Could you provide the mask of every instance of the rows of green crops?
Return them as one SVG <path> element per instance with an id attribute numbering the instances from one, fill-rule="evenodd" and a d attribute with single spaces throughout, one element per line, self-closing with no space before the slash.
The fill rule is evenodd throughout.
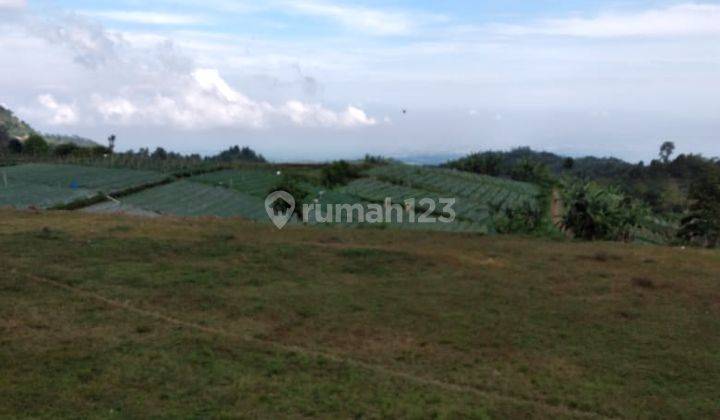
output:
<path id="1" fill-rule="evenodd" d="M 440 194 L 458 198 L 464 197 L 470 199 L 475 203 L 481 203 L 497 209 L 513 208 L 523 206 L 534 208 L 538 205 L 539 188 L 532 184 L 445 169 L 421 167 L 406 165 L 390 165 L 373 168 L 368 174 L 379 179 L 395 184 L 432 191 Z"/>
<path id="2" fill-rule="evenodd" d="M 152 188 L 121 198 L 116 202 L 108 201 L 83 209 L 88 212 L 111 213 L 119 212 L 145 216 L 169 215 L 189 217 L 200 216 L 241 217 L 265 222 L 269 220 L 264 207 L 264 200 L 229 188 L 211 186 L 191 181 L 178 181 L 173 183 Z M 361 224 L 356 220 L 349 222 L 345 217 L 336 223 L 334 213 L 328 222 L 327 204 L 360 204 L 367 213 L 369 203 L 354 196 L 335 191 L 320 191 L 322 192 L 307 200 L 307 204 L 319 205 L 320 216 L 324 221 L 322 225 L 355 227 L 359 226 L 375 229 L 411 229 L 486 233 L 488 229 L 484 225 L 467 221 L 457 221 L 451 224 L 443 223 L 425 224 L 407 223 L 407 212 L 403 216 L 404 223 L 399 223 L 393 218 L 389 223 Z M 314 209 L 308 215 L 307 225 L 319 225 Z"/>
<path id="3" fill-rule="evenodd" d="M 191 181 L 219 187 L 227 188 L 260 198 L 265 198 L 282 179 L 283 173 L 275 170 L 251 169 L 233 169 L 209 173 L 191 177 Z M 351 204 L 363 202 L 356 197 L 337 190 L 330 190 L 324 187 L 306 181 L 298 182 L 299 187 L 308 193 L 306 200 L 309 203 L 327 204 L 332 203 L 347 203 Z"/>
<path id="4" fill-rule="evenodd" d="M 382 202 L 387 197 L 391 197 L 394 203 L 400 203 L 407 198 L 439 198 L 438 194 L 434 194 L 427 191 L 409 189 L 372 179 L 367 178 L 356 181 L 347 186 L 334 189 L 327 189 L 319 185 L 305 181 L 299 182 L 300 187 L 309 193 L 304 202 L 316 205 L 317 209 L 307 214 L 309 224 L 318 224 L 317 216 L 322 220 L 328 221 L 327 204 L 337 204 L 362 205 L 364 213 L 368 212 L 368 204 Z M 242 192 L 263 199 L 273 187 L 278 184 L 281 175 L 274 170 L 250 169 L 233 169 L 204 174 L 192 177 L 192 181 Z M 455 209 L 459 211 L 458 217 L 463 219 L 449 224 L 445 223 L 426 224 L 408 223 L 409 213 L 403 212 L 404 222 L 399 224 L 396 219 L 384 224 L 371 226 L 375 228 L 407 228 L 432 230 L 488 232 L 487 220 L 489 216 L 487 206 L 476 203 L 469 199 L 464 199 L 462 203 L 456 204 Z M 333 214 L 330 223 L 353 226 L 358 225 L 357 221 L 349 224 L 345 216 L 338 224 Z M 384 184 L 385 190 L 377 189 L 377 184 Z"/>
<path id="5" fill-rule="evenodd" d="M 88 190 L 78 189 L 52 187 L 40 184 L 33 184 L 14 181 L 5 186 L 4 181 L 0 178 L 0 207 L 7 206 L 22 209 L 33 207 L 41 209 L 50 208 L 67 204 L 92 197 L 94 193 Z"/>
<path id="6" fill-rule="evenodd" d="M 403 222 L 398 222 L 394 213 L 393 220 L 380 224 L 362 224 L 363 227 L 482 232 L 492 231 L 491 206 L 513 206 L 519 203 L 536 203 L 537 187 L 527 184 L 442 170 L 399 165 L 374 168 L 369 173 L 371 177 L 359 179 L 339 188 L 327 189 L 303 176 L 297 180 L 300 187 L 308 192 L 305 203 L 319 206 L 321 219 L 328 220 L 327 204 L 360 205 L 365 214 L 389 197 L 394 204 L 405 204 L 405 200 L 416 199 L 415 209 L 401 209 Z M 263 201 L 268 193 L 280 180 L 282 175 L 272 169 L 253 168 L 226 170 L 194 176 L 187 180 L 157 186 L 86 208 L 85 211 L 108 212 L 124 212 L 151 216 L 155 215 L 241 217 L 256 220 L 268 221 Z M 168 180 L 166 175 L 155 172 L 70 165 L 44 164 L 26 164 L 0 168 L 0 206 L 51 208 L 96 196 L 116 193 Z M 453 208 L 458 218 L 452 223 L 408 223 L 412 212 L 418 217 L 425 209 L 422 198 L 430 198 L 436 205 L 434 216 L 442 215 L 444 208 L 439 198 L 452 198 L 456 200 Z M 307 224 L 318 224 L 317 215 L 313 210 L 308 216 Z M 338 224 L 351 226 L 358 225 L 357 220 L 350 222 L 345 219 Z"/>
<path id="7" fill-rule="evenodd" d="M 266 220 L 267 216 L 264 209 L 264 201 L 256 197 L 226 188 L 209 186 L 201 183 L 186 181 L 179 181 L 172 183 L 148 189 L 119 199 L 119 203 L 103 203 L 87 210 L 102 212 L 124 207 L 159 214 L 182 216 L 197 216 L 240 217 L 257 220 Z"/>
<path id="8" fill-rule="evenodd" d="M 455 202 L 452 207 L 458 218 L 479 223 L 487 223 L 491 213 L 486 205 L 465 197 L 456 198 L 449 195 L 443 195 L 428 191 L 390 183 L 370 178 L 362 178 L 352 182 L 341 189 L 344 193 L 356 196 L 371 202 L 384 202 L 385 198 L 390 198 L 392 203 L 404 203 L 408 200 L 415 199 L 415 208 L 422 212 L 428 208 L 420 201 L 425 198 L 430 199 L 435 205 L 434 214 L 440 214 L 443 210 L 442 198 L 455 198 Z"/>
<path id="9" fill-rule="evenodd" d="M 382 222 L 366 220 L 362 222 L 358 219 L 358 210 L 349 208 L 343 209 L 335 206 L 330 209 L 324 204 L 316 204 L 306 216 L 306 222 L 311 225 L 327 225 L 368 228 L 373 229 L 402 229 L 456 232 L 467 232 L 486 233 L 490 232 L 489 224 L 457 219 L 450 223 L 446 223 L 438 221 L 433 223 L 419 223 L 420 212 L 415 212 L 415 218 L 411 221 L 411 213 L 401 206 L 389 211 L 385 206 L 378 203 L 357 202 L 357 197 L 338 204 L 360 208 L 366 217 L 379 206 L 383 216 Z M 353 217 L 347 215 L 352 212 Z M 375 206 L 374 210 L 370 206 Z"/>
<path id="10" fill-rule="evenodd" d="M 277 172 L 269 170 L 257 169 L 238 170 L 234 169 L 208 173 L 192 177 L 191 180 L 205 184 L 233 189 L 251 195 L 264 198 L 269 192 L 279 181 L 281 177 Z"/>
<path id="11" fill-rule="evenodd" d="M 112 169 L 82 166 L 49 164 L 25 164 L 11 167 L 2 168 L 0 176 L 0 183 L 4 183 L 5 178 L 10 186 L 15 183 L 23 183 L 44 185 L 49 187 L 83 189 L 111 193 L 143 185 L 161 181 L 168 176 L 148 171 L 140 171 L 124 169 Z"/>
<path id="12" fill-rule="evenodd" d="M 33 163 L 0 168 L 0 204 L 21 208 L 33 206 L 40 208 L 49 208 L 61 205 L 66 205 L 81 199 L 86 199 L 97 195 L 112 194 L 149 184 L 157 183 L 166 179 L 166 175 L 153 172 L 122 169 L 111 169 L 70 165 Z"/>

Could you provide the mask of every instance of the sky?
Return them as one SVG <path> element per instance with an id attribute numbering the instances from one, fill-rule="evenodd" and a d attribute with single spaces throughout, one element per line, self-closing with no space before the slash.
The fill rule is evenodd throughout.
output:
<path id="1" fill-rule="evenodd" d="M 211 154 L 234 144 L 247 145 L 274 160 L 319 160 L 360 157 L 367 153 L 390 156 L 445 155 L 527 146 L 573 156 L 613 156 L 633 161 L 653 159 L 662 141 L 675 141 L 680 152 L 720 156 L 720 2 L 553 0 L 387 0 L 383 1 L 311 0 L 112 0 L 0 0 L 0 102 L 43 132 L 76 134 L 100 141 L 115 133 L 119 150 L 159 146 L 186 153 Z"/>

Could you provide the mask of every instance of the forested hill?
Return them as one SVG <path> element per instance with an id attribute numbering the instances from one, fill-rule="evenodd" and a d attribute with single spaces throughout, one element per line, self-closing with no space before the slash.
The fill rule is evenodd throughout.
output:
<path id="1" fill-rule="evenodd" d="M 10 110 L 0 105 L 0 130 L 4 131 L 10 138 L 23 138 L 33 134 L 40 134 L 35 130 L 27 123 L 19 118 Z M 91 147 L 98 146 L 98 143 L 92 140 L 75 135 L 46 134 L 42 134 L 46 141 L 50 144 L 65 144 L 72 143 L 81 147 Z"/>
<path id="2" fill-rule="evenodd" d="M 720 160 L 696 154 L 680 154 L 674 157 L 675 144 L 667 141 L 660 148 L 658 158 L 648 163 L 642 162 L 634 164 L 615 158 L 601 158 L 593 157 L 573 158 L 560 156 L 549 152 L 540 152 L 527 148 L 520 148 L 509 151 L 491 151 L 475 153 L 459 159 L 447 162 L 443 166 L 459 170 L 494 176 L 506 177 L 540 184 L 566 177 L 596 181 L 603 185 L 612 185 L 650 205 L 657 212 L 669 212 L 676 213 L 684 211 L 688 204 L 688 195 L 691 185 L 706 177 L 720 174 Z"/>
<path id="3" fill-rule="evenodd" d="M 543 165 L 554 174 L 570 173 L 574 175 L 594 179 L 620 176 L 628 174 L 636 165 L 616 158 L 608 157 L 593 157 L 571 158 L 544 151 L 535 151 L 528 147 L 524 147 L 506 151 L 491 151 L 474 153 L 462 158 L 447 162 L 444 166 L 467 171 L 499 176 L 511 174 L 514 168 L 524 162 L 530 161 L 534 163 Z"/>
<path id="4" fill-rule="evenodd" d="M 12 137 L 23 137 L 35 133 L 35 130 L 26 123 L 15 116 L 12 111 L 0 105 L 0 127 L 5 130 L 8 135 Z"/>

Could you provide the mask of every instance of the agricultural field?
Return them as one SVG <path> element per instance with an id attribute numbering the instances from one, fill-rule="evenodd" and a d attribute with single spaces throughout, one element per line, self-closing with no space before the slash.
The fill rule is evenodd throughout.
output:
<path id="1" fill-rule="evenodd" d="M 425 209 L 419 199 L 457 198 L 455 208 L 458 218 L 454 223 L 418 224 L 392 222 L 372 227 L 490 233 L 494 230 L 489 204 L 503 185 L 507 185 L 505 199 L 520 187 L 514 183 L 498 180 L 492 181 L 482 180 L 493 187 L 491 197 L 481 196 L 477 191 L 469 196 L 455 196 L 452 191 L 439 191 L 422 187 L 408 186 L 409 182 L 400 178 L 398 173 L 418 173 L 417 184 L 423 183 L 429 168 L 379 168 L 370 172 L 374 177 L 360 178 L 347 185 L 331 189 L 320 186 L 317 168 L 285 168 L 255 165 L 245 168 L 229 169 L 192 176 L 184 180 L 170 182 L 167 175 L 155 172 L 70 165 L 26 164 L 2 168 L 4 193 L 0 199 L 0 205 L 9 205 L 21 208 L 29 207 L 50 208 L 70 204 L 102 194 L 111 194 L 107 201 L 92 205 L 83 211 L 89 212 L 124 213 L 148 216 L 168 215 L 195 216 L 243 217 L 254 220 L 267 220 L 263 201 L 268 192 L 287 174 L 294 174 L 299 186 L 309 193 L 304 202 L 323 206 L 321 213 L 326 217 L 325 204 L 361 204 L 366 210 L 370 203 L 382 203 L 387 196 L 395 203 L 404 205 L 404 200 L 413 198 L 417 200 L 415 212 L 420 215 Z M 166 180 L 171 183 L 128 194 L 129 190 Z M 312 212 L 307 223 L 316 224 L 315 212 Z M 443 215 L 439 206 L 433 216 Z M 409 213 L 405 211 L 405 221 Z"/>
<path id="2" fill-rule="evenodd" d="M 269 169 L 232 169 L 213 172 L 191 177 L 192 181 L 209 185 L 228 188 L 242 192 L 253 196 L 265 198 L 269 192 L 278 182 L 281 178 L 276 171 Z"/>
<path id="3" fill-rule="evenodd" d="M 606 243 L 580 243 L 505 235 L 490 237 L 469 234 L 290 227 L 280 232 L 271 226 L 234 219 L 151 219 L 63 212 L 30 213 L 0 210 L 0 409 L 2 418 L 136 418 L 140 417 L 253 418 L 716 418 L 720 410 L 720 357 L 720 324 L 719 285 L 720 254 L 716 251 Z"/>
<path id="4" fill-rule="evenodd" d="M 163 181 L 167 176 L 152 172 L 53 164 L 22 164 L 22 165 L 0 167 L 0 206 L 10 206 L 18 208 L 36 207 L 44 209 L 67 205 L 103 194 L 114 194 L 129 189 Z"/>
<path id="5" fill-rule="evenodd" d="M 111 169 L 85 166 L 34 163 L 0 168 L 0 187 L 6 178 L 8 186 L 16 184 L 36 184 L 60 189 L 65 188 L 81 189 L 96 192 L 111 194 L 148 184 L 156 183 L 168 178 L 167 175 L 149 171 L 140 171 L 128 169 Z"/>
<path id="6" fill-rule="evenodd" d="M 98 204 L 85 209 L 86 212 L 126 212 L 137 215 L 139 211 L 149 212 L 161 215 L 188 216 L 242 217 L 254 220 L 268 220 L 264 207 L 264 200 L 241 192 L 220 187 L 215 187 L 195 182 L 183 180 L 152 188 L 120 198 L 117 202 L 107 202 Z"/>
<path id="7" fill-rule="evenodd" d="M 389 216 L 389 221 L 382 223 L 366 224 L 355 222 L 348 223 L 346 215 L 348 211 L 342 211 L 339 223 L 337 220 L 337 213 L 333 213 L 332 217 L 328 214 L 327 209 L 324 205 L 337 201 L 337 204 L 348 204 L 352 206 L 361 205 L 365 215 L 369 214 L 371 203 L 361 200 L 354 196 L 348 196 L 340 201 L 335 198 L 327 199 L 319 199 L 314 203 L 320 206 L 320 218 L 324 221 L 321 226 L 331 225 L 336 226 L 355 227 L 378 230 L 387 229 L 395 229 L 425 231 L 459 232 L 472 233 L 480 233 L 484 234 L 489 233 L 488 225 L 484 224 L 458 219 L 451 223 L 412 223 L 408 222 L 410 216 L 408 211 L 404 209 L 400 208 L 403 218 L 401 222 L 397 221 L 397 210 Z M 317 212 L 314 208 L 308 215 L 306 222 L 309 225 L 319 225 L 317 217 Z M 331 193 L 326 196 L 333 197 L 337 197 L 337 193 Z M 416 212 L 416 216 L 420 216 L 421 212 Z"/>
<path id="8" fill-rule="evenodd" d="M 508 208 L 528 207 L 535 210 L 539 205 L 540 188 L 532 184 L 439 168 L 420 167 L 407 165 L 388 165 L 374 168 L 368 171 L 368 175 L 386 182 L 429 191 L 448 196 L 471 199 L 474 203 L 478 203 L 502 210 Z"/>
<path id="9" fill-rule="evenodd" d="M 415 199 L 417 212 L 421 213 L 427 209 L 418 202 L 422 198 L 428 198 L 438 205 L 433 214 L 442 214 L 442 206 L 439 199 L 446 198 L 457 198 L 453 208 L 460 219 L 477 223 L 489 223 L 490 213 L 487 205 L 475 202 L 471 199 L 463 197 L 458 198 L 429 191 L 403 186 L 369 178 L 363 178 L 354 181 L 340 189 L 343 193 L 355 196 L 371 202 L 381 203 L 387 198 L 391 198 L 391 202 L 401 204 L 410 199 Z"/>
<path id="10" fill-rule="evenodd" d="M 46 209 L 60 206 L 64 206 L 76 201 L 87 199 L 96 195 L 93 191 L 82 189 L 74 189 L 67 187 L 56 187 L 40 184 L 36 184 L 13 181 L 6 186 L 0 178 L 0 207 L 6 206 L 21 209 L 33 207 L 40 209 Z"/>
<path id="11" fill-rule="evenodd" d="M 279 181 L 278 169 L 266 170 L 254 168 L 252 169 L 236 169 L 215 172 L 192 177 L 192 181 L 236 191 L 264 199 L 268 193 Z M 378 200 L 359 194 L 357 190 L 351 187 L 342 187 L 334 189 L 329 189 L 307 181 L 306 177 L 298 184 L 309 194 L 304 201 L 308 204 L 314 204 L 320 207 L 320 217 L 327 221 L 328 214 L 325 206 L 329 204 L 348 204 L 352 205 L 361 204 L 367 213 L 367 205 L 373 202 L 381 202 L 386 196 Z M 468 219 L 449 224 L 422 224 L 398 223 L 394 220 L 390 223 L 374 225 L 371 228 L 382 228 L 471 232 L 488 232 L 488 227 L 483 223 L 478 223 L 479 220 Z M 311 225 L 318 225 L 315 211 L 311 211 L 306 222 Z M 331 221 L 330 225 L 359 226 L 357 222 L 349 223 L 344 219 L 340 222 Z M 355 182 L 378 182 L 371 179 L 362 179 Z M 281 174 L 291 172 L 292 170 L 281 169 Z M 258 218 L 266 219 L 264 211 Z M 141 205 L 145 209 L 150 208 L 145 205 Z"/>

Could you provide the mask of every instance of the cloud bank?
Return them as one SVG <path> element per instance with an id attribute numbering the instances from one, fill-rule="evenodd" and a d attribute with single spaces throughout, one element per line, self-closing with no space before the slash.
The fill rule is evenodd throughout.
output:
<path id="1" fill-rule="evenodd" d="M 705 36 L 720 35 L 720 5 L 706 4 L 681 4 L 661 9 L 655 9 L 632 13 L 605 13 L 595 17 L 587 18 L 570 18 L 545 20 L 528 25 L 497 25 L 493 28 L 501 34 L 510 35 L 540 35 L 600 38 L 637 37 L 664 37 Z"/>
<path id="2" fill-rule="evenodd" d="M 671 139 L 695 152 L 717 154 L 717 135 L 720 131 L 720 6 L 717 2 L 666 4 L 670 2 L 589 2 L 563 6 L 547 1 L 542 9 L 517 0 L 514 5 L 449 2 L 426 3 L 329 0 L 269 0 L 263 3 L 228 0 L 159 0 L 150 7 L 134 0 L 85 4 L 79 12 L 60 15 L 18 0 L 0 0 L 0 64 L 10 77 L 0 78 L 0 99 L 41 130 L 74 133 L 99 138 L 115 132 L 129 148 L 153 144 L 186 151 L 213 151 L 240 140 L 270 155 L 273 151 L 306 158 L 344 157 L 366 153 L 459 152 L 526 145 L 554 150 L 616 154 L 636 161 L 653 156 L 660 140 Z M 513 16 L 499 13 L 513 8 Z"/>
<path id="3" fill-rule="evenodd" d="M 305 0 L 303 1 L 291 1 L 287 3 L 288 8 L 297 13 L 331 19 L 349 28 L 376 35 L 401 35 L 410 33 L 415 27 L 415 21 L 409 16 L 403 13 L 383 11 L 371 8 L 357 7 Z"/>
<path id="4" fill-rule="evenodd" d="M 74 105 L 58 103 L 52 94 L 44 94 L 38 96 L 37 100 L 42 107 L 41 111 L 46 117 L 47 122 L 52 125 L 75 125 L 78 121 L 78 116 Z"/>
<path id="5" fill-rule="evenodd" d="M 25 8 L 27 5 L 27 1 L 25 0 L 0 0 L 0 11 L 5 10 L 17 10 Z"/>
<path id="6" fill-rule="evenodd" d="M 109 32 L 101 26 L 78 15 L 68 15 L 59 20 L 34 22 L 32 33 L 52 44 L 61 46 L 71 53 L 74 61 L 88 77 L 88 87 L 74 91 L 73 102 L 82 105 L 71 105 L 58 102 L 56 91 L 43 92 L 38 98 L 41 108 L 28 111 L 31 115 L 51 125 L 68 125 L 101 123 L 111 125 L 151 125 L 166 126 L 188 130 L 227 127 L 261 129 L 277 125 L 293 125 L 299 127 L 356 128 L 375 125 L 377 121 L 360 108 L 349 104 L 344 110 L 337 111 L 318 103 L 306 103 L 294 98 L 277 104 L 251 98 L 232 86 L 221 75 L 218 69 L 200 67 L 170 40 L 162 40 L 150 46 L 138 47 L 118 33 Z"/>

